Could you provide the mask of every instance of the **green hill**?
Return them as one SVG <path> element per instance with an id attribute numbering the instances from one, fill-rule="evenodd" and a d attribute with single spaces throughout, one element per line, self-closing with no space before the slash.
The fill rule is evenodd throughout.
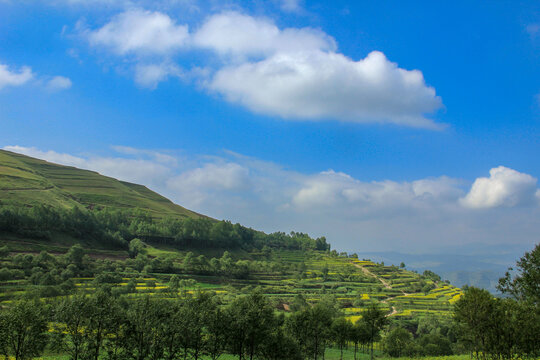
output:
<path id="1" fill-rule="evenodd" d="M 171 296 L 170 282 L 174 274 L 184 281 L 185 291 L 213 291 L 222 295 L 225 302 L 258 286 L 284 312 L 301 302 L 316 303 L 331 294 L 348 319 L 354 321 L 360 318 L 367 304 L 375 303 L 395 319 L 409 320 L 424 316 L 449 317 L 454 302 L 462 295 L 461 290 L 450 285 L 431 272 L 421 275 L 405 269 L 358 259 L 358 255 L 339 254 L 331 248 L 324 237 L 313 239 L 306 234 L 293 232 L 289 234 L 279 232 L 268 234 L 226 221 L 217 221 L 185 209 L 143 186 L 120 181 L 94 172 L 56 164 L 5 151 L 0 151 L 0 283 L 0 304 L 30 293 L 45 297 L 54 297 L 76 291 L 93 292 L 103 279 L 113 276 L 116 291 L 124 292 L 129 281 L 136 285 L 130 296 L 138 294 L 165 297 Z M 70 246 L 82 244 L 87 258 L 78 257 L 78 271 L 67 272 L 58 270 L 71 256 Z"/>
<path id="2" fill-rule="evenodd" d="M 128 242 L 136 238 L 159 247 L 167 246 L 177 249 L 197 249 L 211 252 L 217 249 L 249 251 L 266 246 L 290 250 L 309 249 L 325 250 L 329 247 L 324 238 L 312 239 L 306 234 L 298 233 L 286 234 L 282 233 L 268 234 L 225 221 L 218 221 L 186 209 L 141 185 L 121 181 L 90 171 L 56 164 L 7 151 L 0 151 L 0 242 L 20 243 L 23 239 L 26 245 L 36 249 L 50 250 L 53 245 L 63 247 L 79 243 L 87 248 L 128 250 Z"/>
<path id="3" fill-rule="evenodd" d="M 201 215 L 186 209 L 141 185 L 120 181 L 100 174 L 96 172 L 51 163 L 8 151 L 0 150 L 0 205 L 25 206 L 46 205 L 59 208 L 65 208 L 82 207 L 90 209 L 97 208 L 120 209 L 145 209 L 152 217 L 159 218 L 168 216 L 183 218 L 201 218 Z"/>

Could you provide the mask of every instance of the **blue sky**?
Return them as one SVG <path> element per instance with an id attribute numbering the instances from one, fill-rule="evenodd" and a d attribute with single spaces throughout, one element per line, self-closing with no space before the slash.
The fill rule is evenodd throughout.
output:
<path id="1" fill-rule="evenodd" d="M 463 252 L 472 244 L 530 247 L 539 239 L 540 121 L 540 6 L 537 1 L 458 2 L 417 2 L 410 4 L 386 1 L 306 1 L 90 0 L 4 1 L 0 1 L 0 147 L 61 163 L 92 169 L 104 174 L 146 185 L 189 208 L 268 231 L 295 230 L 326 236 L 337 248 L 353 251 L 440 251 L 451 246 Z"/>

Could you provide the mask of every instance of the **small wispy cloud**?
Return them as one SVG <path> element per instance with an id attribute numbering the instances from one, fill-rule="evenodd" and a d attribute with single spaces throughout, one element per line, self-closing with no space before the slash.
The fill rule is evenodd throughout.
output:
<path id="1" fill-rule="evenodd" d="M 539 35 L 540 37 L 540 24 L 538 23 L 531 23 L 533 24 L 528 24 L 525 28 L 526 32 L 528 33 L 531 38 L 532 39 L 536 39 Z"/>
<path id="2" fill-rule="evenodd" d="M 59 91 L 68 89 L 72 87 L 72 82 L 69 78 L 62 76 L 56 76 L 46 82 L 46 87 L 51 91 Z"/>
<path id="3" fill-rule="evenodd" d="M 302 0 L 280 0 L 280 6 L 283 11 L 288 12 L 298 12 L 302 10 Z"/>
<path id="4" fill-rule="evenodd" d="M 94 30 L 87 30 L 85 34 L 90 44 L 95 47 L 102 47 L 107 49 L 118 55 L 124 55 L 135 54 L 140 56 L 161 55 L 165 55 L 177 50 L 186 44 L 189 36 L 187 25 L 177 25 L 167 14 L 137 9 L 132 9 L 121 13 L 113 17 L 110 22 L 98 29 Z"/>
<path id="5" fill-rule="evenodd" d="M 6 64 L 0 64 L 0 89 L 11 86 L 12 87 L 20 86 L 26 84 L 34 78 L 34 75 L 30 67 L 24 66 L 17 70 L 9 68 Z"/>
<path id="6" fill-rule="evenodd" d="M 9 87 L 17 87 L 33 83 L 39 87 L 45 88 L 50 91 L 56 91 L 68 89 L 73 85 L 69 78 L 62 76 L 55 76 L 51 78 L 46 76 L 39 76 L 35 74 L 29 66 L 23 66 L 18 69 L 12 68 L 5 64 L 0 64 L 0 90 Z"/>

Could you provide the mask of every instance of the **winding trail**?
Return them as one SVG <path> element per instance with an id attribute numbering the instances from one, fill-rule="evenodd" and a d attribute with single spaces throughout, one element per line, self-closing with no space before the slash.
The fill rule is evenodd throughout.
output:
<path id="1" fill-rule="evenodd" d="M 365 267 L 361 265 L 354 263 L 353 264 L 354 266 L 362 270 L 362 272 L 366 275 L 374 278 L 381 282 L 386 289 L 393 289 L 389 282 L 375 274 Z M 398 314 L 398 311 L 395 306 L 391 306 L 391 310 L 392 310 L 390 313 L 385 316 L 388 317 Z M 387 298 L 385 300 L 381 300 L 381 303 L 385 303 L 385 304 L 389 305 L 388 301 L 393 299 L 397 297 L 398 296 L 395 296 Z M 408 296 L 412 294 L 406 293 L 402 290 L 399 290 L 402 292 L 403 296 Z"/>
<path id="2" fill-rule="evenodd" d="M 354 266 L 362 270 L 364 274 L 374 278 L 381 282 L 385 288 L 390 289 L 392 289 L 391 285 L 385 280 L 382 278 L 373 273 L 365 267 L 355 263 L 353 263 Z"/>

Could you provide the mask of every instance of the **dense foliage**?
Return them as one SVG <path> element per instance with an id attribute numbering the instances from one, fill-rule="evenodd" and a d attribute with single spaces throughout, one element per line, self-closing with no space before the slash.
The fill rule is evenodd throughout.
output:
<path id="1" fill-rule="evenodd" d="M 30 208 L 0 207 L 0 232 L 47 241 L 63 234 L 87 244 L 120 249 L 118 259 L 102 258 L 94 252 L 91 258 L 82 246 L 75 245 L 62 255 L 52 255 L 45 251 L 35 254 L 0 246 L 0 282 L 12 289 L 9 294 L 0 294 L 5 301 L 0 312 L 0 355 L 8 354 L 18 359 L 27 359 L 40 355 L 45 349 L 77 359 L 216 359 L 225 352 L 241 359 L 318 359 L 331 347 L 338 350 L 342 357 L 346 348 L 353 348 L 355 358 L 360 349 L 373 355 L 374 346 L 391 356 L 440 356 L 469 352 L 478 359 L 513 359 L 539 356 L 540 313 L 539 302 L 540 245 L 517 262 L 517 272 L 509 272 L 500 282 L 500 289 L 512 298 L 496 298 L 484 290 L 468 288 L 464 295 L 449 288 L 438 275 L 430 271 L 418 275 L 394 266 L 386 266 L 343 253 L 331 252 L 325 238 L 313 239 L 302 233 L 276 233 L 268 235 L 239 225 L 202 218 L 152 218 L 142 211 L 89 210 L 77 208 L 61 210 L 38 206 Z M 452 302 L 444 304 L 435 300 L 421 317 L 396 316 L 418 308 L 447 290 Z M 221 295 L 210 291 L 197 293 L 196 279 L 204 279 L 227 287 Z M 283 300 L 283 288 L 303 287 L 294 297 Z M 454 319 L 440 317 L 441 308 L 448 312 L 455 301 Z M 262 280 L 269 296 L 251 289 Z M 336 294 L 354 294 L 354 298 L 336 300 Z M 143 297 L 138 291 L 143 287 L 153 290 Z M 80 289 L 81 279 L 87 279 L 91 285 Z M 299 257 L 286 250 L 302 250 L 295 253 L 308 255 Z M 184 250 L 180 252 L 163 251 L 164 248 Z"/>
<path id="2" fill-rule="evenodd" d="M 532 252 L 528 252 L 517 262 L 518 272 L 513 276 L 508 272 L 504 278 L 500 279 L 499 290 L 512 296 L 512 298 L 495 298 L 485 290 L 474 288 L 466 289 L 465 296 L 455 304 L 455 319 L 460 327 L 460 335 L 477 358 L 505 359 L 524 358 L 528 357 L 537 358 L 540 354 L 540 244 L 537 244 Z"/>
<path id="3" fill-rule="evenodd" d="M 261 249 L 265 246 L 284 249 L 300 249 L 329 250 L 330 246 L 324 237 L 313 239 L 308 234 L 293 232 L 289 234 L 281 232 L 269 234 L 226 221 L 217 221 L 206 218 L 175 218 L 169 217 L 161 219 L 152 218 L 147 212 L 140 210 L 90 210 L 78 208 L 64 209 L 41 206 L 28 207 L 0 207 L 0 232 L 14 233 L 26 237 L 45 239 L 51 239 L 55 232 L 67 234 L 78 239 L 96 242 L 111 248 L 127 248 L 129 240 L 140 238 L 148 243 L 173 246 L 177 248 L 216 248 L 229 249 L 240 248 L 248 250 Z"/>
<path id="4" fill-rule="evenodd" d="M 298 360 L 307 358 L 316 360 L 322 356 L 326 347 L 333 343 L 342 344 L 349 340 L 365 344 L 373 343 L 374 335 L 382 330 L 384 314 L 376 310 L 371 310 L 379 325 L 370 331 L 358 330 L 372 326 L 361 320 L 354 326 L 343 319 L 330 303 L 322 303 L 314 307 L 307 306 L 299 310 L 287 319 L 275 313 L 274 308 L 265 296 L 257 291 L 237 298 L 226 306 L 220 303 L 218 297 L 203 293 L 197 295 L 171 299 L 161 299 L 146 297 L 132 300 L 115 296 L 106 288 L 102 288 L 92 296 L 71 296 L 46 305 L 38 301 L 18 303 L 6 310 L 0 311 L 0 355 L 13 356 L 17 360 L 25 360 L 40 355 L 46 345 L 74 360 L 85 359 L 199 359 L 205 356 L 214 359 L 225 353 L 236 355 L 240 359 Z M 21 341 L 21 329 L 27 330 Z M 54 324 L 49 330 L 48 323 Z"/>

